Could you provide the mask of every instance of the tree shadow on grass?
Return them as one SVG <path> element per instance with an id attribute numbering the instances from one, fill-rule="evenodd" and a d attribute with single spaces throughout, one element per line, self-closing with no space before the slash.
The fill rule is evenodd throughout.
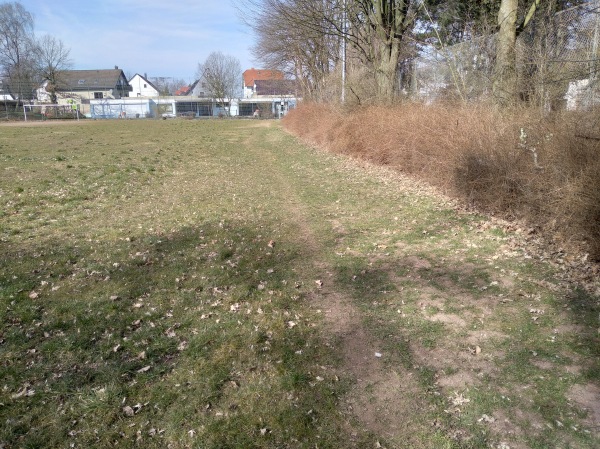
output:
<path id="1" fill-rule="evenodd" d="M 600 331 L 600 298 L 591 294 L 583 289 L 575 286 L 567 294 L 565 299 L 574 324 L 581 326 L 577 328 L 577 335 L 578 345 L 582 353 L 592 361 L 592 364 L 586 369 L 585 374 L 590 381 L 600 384 Z"/>
<path id="2" fill-rule="evenodd" d="M 268 424 L 273 434 L 317 441 L 340 438 L 340 431 L 318 437 L 317 427 L 336 427 L 336 421 L 325 422 L 315 417 L 330 415 L 341 387 L 325 381 L 317 385 L 289 380 L 315 378 L 303 358 L 322 364 L 329 356 L 312 329 L 296 318 L 303 303 L 293 283 L 300 254 L 298 247 L 271 244 L 258 224 L 211 222 L 169 233 L 134 236 L 112 241 L 30 243 L 4 255 L 0 268 L 2 315 L 0 376 L 2 380 L 0 442 L 10 446 L 62 446 L 67 440 L 85 445 L 108 445 L 124 439 L 134 439 L 143 421 L 152 422 L 156 429 L 171 427 L 171 433 L 156 433 L 156 438 L 191 438 L 176 425 L 194 417 L 213 432 L 207 447 L 237 447 Z M 219 434 L 212 410 L 222 407 L 237 426 L 222 426 Z M 269 388 L 272 395 L 250 395 L 244 388 Z M 273 437 L 271 447 L 284 442 Z M 312 410 L 310 419 L 297 419 Z M 275 421 L 274 414 L 290 418 Z M 165 440 L 151 443 L 163 448 Z M 255 374 L 265 371 L 265 381 Z M 284 400 L 289 393 L 295 401 Z"/>

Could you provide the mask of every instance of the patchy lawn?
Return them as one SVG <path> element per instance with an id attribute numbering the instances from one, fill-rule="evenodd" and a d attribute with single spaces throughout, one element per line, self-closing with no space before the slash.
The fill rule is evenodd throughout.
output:
<path id="1" fill-rule="evenodd" d="M 600 441 L 599 297 L 594 290 L 585 290 L 563 280 L 559 253 L 542 262 L 531 240 L 512 225 L 465 212 L 430 189 L 395 174 L 307 148 L 280 130 L 275 121 L 104 121 L 0 127 L 0 436 L 0 447 L 69 447 L 338 448 L 343 447 L 500 448 L 597 447 Z"/>

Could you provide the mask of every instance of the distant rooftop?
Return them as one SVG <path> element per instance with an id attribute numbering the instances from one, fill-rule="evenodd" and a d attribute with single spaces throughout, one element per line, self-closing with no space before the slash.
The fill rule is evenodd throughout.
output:
<path id="1" fill-rule="evenodd" d="M 69 70 L 60 72 L 59 78 L 61 86 L 69 90 L 92 90 L 111 89 L 119 84 L 121 77 L 123 77 L 123 81 L 127 82 L 121 69 L 116 68 L 105 70 Z"/>
<path id="2" fill-rule="evenodd" d="M 261 80 L 284 80 L 284 75 L 280 70 L 258 69 L 252 68 L 243 72 L 244 86 L 253 87 L 256 81 Z"/>

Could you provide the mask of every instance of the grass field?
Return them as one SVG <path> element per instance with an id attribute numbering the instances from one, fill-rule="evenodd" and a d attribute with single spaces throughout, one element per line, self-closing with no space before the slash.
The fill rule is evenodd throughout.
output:
<path id="1" fill-rule="evenodd" d="M 592 448 L 600 446 L 600 297 L 559 279 L 555 268 L 522 246 L 523 237 L 505 223 L 462 211 L 428 188 L 396 174 L 308 148 L 281 130 L 276 121 L 103 121 L 0 127 L 0 448 L 136 447 L 153 448 Z"/>

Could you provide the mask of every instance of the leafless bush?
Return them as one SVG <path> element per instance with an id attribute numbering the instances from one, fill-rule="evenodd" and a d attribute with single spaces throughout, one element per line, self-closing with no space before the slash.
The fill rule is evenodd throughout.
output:
<path id="1" fill-rule="evenodd" d="M 597 120 L 592 113 L 574 115 L 563 113 L 552 116 L 541 115 L 538 109 L 517 109 L 507 112 L 486 105 L 440 104 L 433 106 L 410 103 L 393 107 L 372 106 L 356 108 L 350 112 L 324 105 L 304 104 L 285 118 L 285 126 L 292 132 L 307 140 L 330 150 L 391 167 L 422 179 L 469 204 L 491 212 L 529 221 L 532 227 L 542 230 L 548 237 L 584 245 L 593 257 L 600 258 L 600 139 L 581 131 L 581 122 Z"/>

